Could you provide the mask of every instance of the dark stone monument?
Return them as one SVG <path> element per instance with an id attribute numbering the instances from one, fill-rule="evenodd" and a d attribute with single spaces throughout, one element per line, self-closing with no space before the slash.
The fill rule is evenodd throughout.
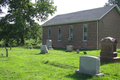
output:
<path id="1" fill-rule="evenodd" d="M 111 37 L 106 37 L 102 39 L 101 42 L 101 49 L 100 56 L 100 60 L 104 62 L 120 62 L 120 58 L 117 57 L 116 47 L 117 43 L 117 40 Z"/>
<path id="2" fill-rule="evenodd" d="M 85 54 L 87 54 L 87 52 L 85 51 L 82 52 Z"/>

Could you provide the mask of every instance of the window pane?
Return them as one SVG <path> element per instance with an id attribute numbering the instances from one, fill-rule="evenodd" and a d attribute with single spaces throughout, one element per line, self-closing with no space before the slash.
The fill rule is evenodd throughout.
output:
<path id="1" fill-rule="evenodd" d="M 87 25 L 84 25 L 83 28 L 83 36 L 84 34 L 83 39 L 83 40 L 87 40 Z"/>
<path id="2" fill-rule="evenodd" d="M 50 40 L 51 36 L 51 30 L 52 29 L 48 28 L 48 37 Z"/>
<path id="3" fill-rule="evenodd" d="M 61 28 L 59 26 L 58 31 L 58 40 L 61 40 Z"/>

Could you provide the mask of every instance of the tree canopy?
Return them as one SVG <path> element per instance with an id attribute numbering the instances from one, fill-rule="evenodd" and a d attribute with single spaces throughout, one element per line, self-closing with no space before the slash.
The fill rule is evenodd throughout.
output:
<path id="1" fill-rule="evenodd" d="M 16 39 L 19 39 L 17 40 L 21 39 L 21 43 L 24 44 L 24 37 L 26 33 L 28 33 L 29 30 L 27 29 L 33 25 L 34 28 L 35 22 L 34 18 L 36 18 L 38 20 L 42 21 L 46 20 L 49 16 L 49 15 L 53 15 L 56 10 L 56 6 L 52 5 L 54 4 L 52 0 L 35 0 L 35 3 L 33 3 L 29 0 L 1 0 L 0 2 L 0 6 L 4 7 L 8 6 L 8 13 L 2 20 L 1 18 L 1 23 L 4 25 L 1 25 L 5 27 L 3 28 L 2 27 L 0 28 L 4 30 L 4 28 L 6 29 L 7 27 L 9 31 L 10 29 L 14 30 L 10 32 L 13 32 L 14 36 L 12 36 L 9 34 L 11 37 L 11 38 L 15 38 L 14 37 L 17 36 Z M 8 26 L 11 26 L 12 24 L 12 28 Z M 11 25 L 9 24 L 12 23 Z M 1 39 L 3 38 L 2 36 Z"/>
<path id="2" fill-rule="evenodd" d="M 117 4 L 120 8 L 120 0 L 108 0 L 108 1 L 109 2 L 104 5 L 106 6 Z"/>

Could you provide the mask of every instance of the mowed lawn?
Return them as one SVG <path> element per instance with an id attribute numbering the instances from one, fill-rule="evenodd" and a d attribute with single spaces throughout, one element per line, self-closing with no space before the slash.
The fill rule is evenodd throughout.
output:
<path id="1" fill-rule="evenodd" d="M 27 49 L 27 46 L 12 47 L 12 51 L 8 46 L 8 57 L 6 57 L 6 52 L 5 48 L 0 48 L 0 54 L 3 53 L 3 57 L 1 54 L 0 57 L 0 80 L 120 80 L 120 63 L 101 63 L 100 70 L 100 72 L 105 74 L 105 76 L 101 77 L 92 76 L 87 74 L 76 74 L 75 71 L 79 69 L 79 57 L 81 56 L 96 56 L 96 57 L 100 55 L 100 50 L 86 50 L 87 52 L 87 54 L 85 55 L 83 53 L 84 50 L 80 50 L 80 53 L 76 53 L 76 50 L 73 51 L 75 52 L 66 52 L 65 53 L 66 49 L 59 49 L 49 50 L 49 53 L 51 54 L 39 54 L 40 52 L 40 45 L 33 46 L 34 49 Z M 118 55 L 119 58 L 120 56 L 120 49 L 117 49 Z"/>

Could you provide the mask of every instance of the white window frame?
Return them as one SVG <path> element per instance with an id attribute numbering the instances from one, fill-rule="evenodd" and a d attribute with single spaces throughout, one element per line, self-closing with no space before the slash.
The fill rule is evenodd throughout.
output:
<path id="1" fill-rule="evenodd" d="M 89 25 L 85 24 L 83 26 L 83 41 L 87 41 L 88 40 L 88 26 Z M 85 28 L 87 28 L 86 32 L 85 32 Z M 85 33 L 86 33 L 87 36 L 85 36 Z M 84 38 L 86 37 L 86 39 Z"/>
<path id="2" fill-rule="evenodd" d="M 58 30 L 58 41 L 61 41 L 61 27 L 59 25 Z M 59 31 L 60 31 L 60 32 L 59 33 Z"/>
<path id="3" fill-rule="evenodd" d="M 48 31 L 48 39 L 51 39 L 51 28 L 49 26 Z"/>
<path id="4" fill-rule="evenodd" d="M 73 25 L 70 25 L 69 28 L 69 38 L 72 37 L 73 38 L 73 29 Z M 71 32 L 71 27 L 72 29 L 72 33 Z M 72 35 L 72 36 L 70 35 L 72 34 Z"/>
<path id="5" fill-rule="evenodd" d="M 69 28 L 69 36 L 68 41 L 73 41 L 73 25 L 70 25 Z M 71 30 L 72 28 L 72 32 L 71 34 Z"/>

